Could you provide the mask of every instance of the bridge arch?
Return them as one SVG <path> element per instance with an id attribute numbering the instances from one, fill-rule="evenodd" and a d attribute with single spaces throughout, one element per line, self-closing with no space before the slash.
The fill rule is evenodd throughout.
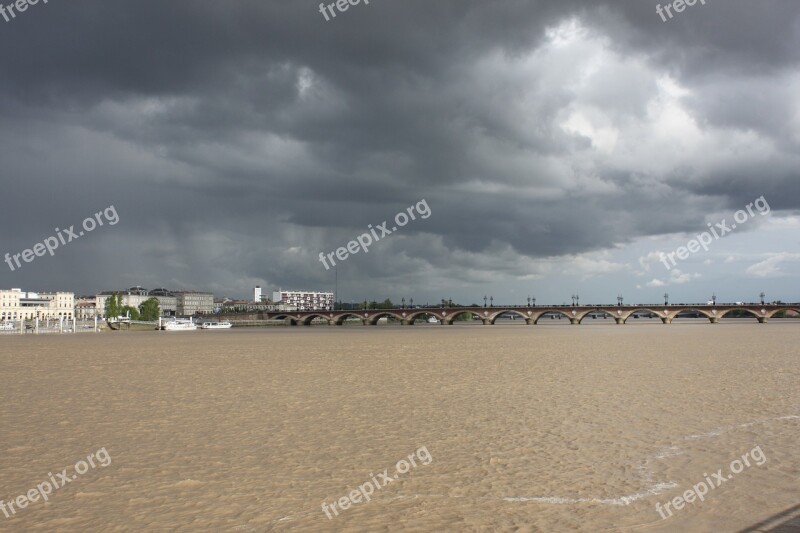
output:
<path id="1" fill-rule="evenodd" d="M 547 314 L 552 314 L 561 315 L 570 320 L 571 320 L 575 317 L 565 311 L 565 310 L 553 308 L 549 308 L 545 309 L 541 309 L 536 313 L 532 315 L 533 324 L 537 324 L 541 318 Z"/>
<path id="2" fill-rule="evenodd" d="M 712 322 L 720 317 L 719 312 L 715 314 L 693 307 L 683 307 L 681 308 L 673 309 L 674 313 L 671 317 L 673 319 L 680 318 L 680 315 L 687 313 L 696 313 L 704 316 Z"/>
<path id="3" fill-rule="evenodd" d="M 421 310 L 410 312 L 407 316 L 403 318 L 409 324 L 413 324 L 423 316 L 430 315 L 434 317 L 438 320 L 442 321 L 446 318 L 441 314 L 433 311 L 429 309 L 425 310 Z"/>
<path id="4" fill-rule="evenodd" d="M 530 316 L 517 309 L 505 309 L 497 311 L 493 314 L 488 316 L 486 319 L 491 325 L 495 325 L 497 319 L 502 315 L 510 313 L 520 317 L 527 322 L 532 318 L 532 312 Z"/>
<path id="5" fill-rule="evenodd" d="M 611 323 L 616 324 L 617 319 L 621 318 L 621 316 L 615 313 L 614 310 L 606 308 L 595 307 L 583 311 L 576 316 L 580 325 L 584 320 L 591 317 L 591 315 L 595 314 L 599 314 L 608 315 L 603 318 L 607 321 L 611 318 Z"/>
<path id="6" fill-rule="evenodd" d="M 771 318 L 779 313 L 783 311 L 792 311 L 796 313 L 800 314 L 800 307 L 787 307 L 789 308 L 776 309 L 772 311 L 768 311 L 764 316 L 768 317 L 766 318 Z"/>
<path id="7" fill-rule="evenodd" d="M 402 322 L 405 318 L 395 313 L 389 312 L 378 312 L 374 314 L 371 314 L 368 320 L 369 325 L 377 325 L 379 320 L 385 317 L 390 318 L 388 317 L 394 318 Z"/>
<path id="8" fill-rule="evenodd" d="M 665 318 L 665 314 L 661 311 L 651 308 L 643 308 L 637 308 L 629 312 L 623 316 L 623 324 L 625 323 L 637 313 L 643 312 L 647 312 L 653 314 L 658 318 L 663 320 Z M 667 317 L 668 317 L 670 313 L 667 313 Z"/>
<path id="9" fill-rule="evenodd" d="M 344 325 L 345 320 L 349 318 L 355 318 L 362 322 L 362 325 L 367 318 L 363 316 L 363 312 L 360 314 L 356 312 L 345 312 L 335 316 L 334 323 L 338 326 Z"/>
<path id="10" fill-rule="evenodd" d="M 722 318 L 731 313 L 735 311 L 742 311 L 755 318 L 758 319 L 762 317 L 767 317 L 766 313 L 762 315 L 755 311 L 744 307 L 739 307 L 735 308 L 728 309 L 718 314 L 719 318 Z"/>
<path id="11" fill-rule="evenodd" d="M 314 314 L 307 315 L 303 318 L 302 323 L 304 326 L 308 326 L 312 325 L 313 319 L 320 318 L 328 322 L 329 326 L 333 320 L 330 314 L 326 315 L 321 313 L 316 313 Z"/>
<path id="12" fill-rule="evenodd" d="M 272 317 L 273 320 L 285 320 L 292 326 L 296 326 L 302 321 L 299 317 L 288 314 L 280 314 Z"/>

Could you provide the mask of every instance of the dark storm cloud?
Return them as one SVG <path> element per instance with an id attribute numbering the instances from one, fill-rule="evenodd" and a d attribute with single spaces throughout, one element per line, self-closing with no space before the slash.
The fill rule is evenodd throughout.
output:
<path id="1" fill-rule="evenodd" d="M 81 293 L 136 283 L 204 288 L 241 295 L 249 285 L 326 286 L 331 281 L 315 258 L 425 197 L 434 215 L 347 265 L 351 279 L 361 278 L 365 287 L 407 287 L 450 276 L 468 283 L 494 272 L 511 277 L 529 275 L 535 259 L 607 249 L 643 236 L 695 230 L 708 212 L 744 204 L 765 193 L 775 209 L 796 210 L 800 204 L 797 167 L 800 9 L 790 0 L 707 2 L 662 23 L 652 2 L 503 1 L 372 2 L 356 6 L 326 23 L 314 2 L 96 2 L 49 1 L 0 26 L 0 47 L 5 50 L 0 81 L 0 155 L 3 161 L 2 252 L 27 248 L 58 225 L 73 223 L 110 204 L 117 205 L 122 223 L 50 258 L 0 276 L 0 286 L 71 287 Z M 657 135 L 684 131 L 696 143 L 678 147 L 677 133 L 660 141 Z M 503 253 L 505 268 L 491 259 Z M 684 121 L 674 105 L 691 117 Z"/>

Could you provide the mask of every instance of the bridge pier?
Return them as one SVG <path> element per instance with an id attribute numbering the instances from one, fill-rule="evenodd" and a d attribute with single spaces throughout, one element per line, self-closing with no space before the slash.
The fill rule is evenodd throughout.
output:
<path id="1" fill-rule="evenodd" d="M 662 317 L 661 319 L 663 324 L 671 324 L 672 322 L 672 318 L 666 317 Z"/>
<path id="2" fill-rule="evenodd" d="M 614 317 L 615 321 L 617 325 L 624 325 L 626 320 L 620 317 Z"/>
<path id="3" fill-rule="evenodd" d="M 717 317 L 710 317 L 709 319 L 712 325 L 713 324 L 718 324 L 719 322 L 719 318 Z"/>
<path id="4" fill-rule="evenodd" d="M 762 324 L 768 323 L 768 318 L 766 317 L 757 317 L 758 322 Z"/>
<path id="5" fill-rule="evenodd" d="M 579 325 L 580 323 L 579 319 L 577 318 L 569 318 L 571 325 Z"/>

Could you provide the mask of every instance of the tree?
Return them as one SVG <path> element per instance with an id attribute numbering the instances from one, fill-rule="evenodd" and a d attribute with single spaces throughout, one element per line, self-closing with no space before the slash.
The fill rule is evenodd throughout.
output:
<path id="1" fill-rule="evenodd" d="M 105 301 L 104 311 L 106 318 L 115 318 L 119 316 L 121 305 L 118 306 L 118 299 L 116 293 L 107 298 Z"/>
<path id="2" fill-rule="evenodd" d="M 156 297 L 151 297 L 140 305 L 140 316 L 141 320 L 148 321 L 153 321 L 157 320 L 160 315 L 159 301 Z"/>
<path id="3" fill-rule="evenodd" d="M 121 316 L 129 316 L 133 320 L 140 320 L 140 315 L 139 310 L 135 307 L 129 305 L 122 307 L 120 312 Z"/>

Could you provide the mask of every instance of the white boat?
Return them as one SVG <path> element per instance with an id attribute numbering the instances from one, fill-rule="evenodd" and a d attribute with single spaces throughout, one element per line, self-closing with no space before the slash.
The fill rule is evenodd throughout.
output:
<path id="1" fill-rule="evenodd" d="M 437 318 L 433 317 L 429 317 L 428 319 L 428 323 L 435 324 L 439 324 L 440 322 Z"/>
<path id="2" fill-rule="evenodd" d="M 193 323 L 192 319 L 175 319 L 165 323 L 161 328 L 165 331 L 186 331 L 197 330 L 198 326 Z"/>
<path id="3" fill-rule="evenodd" d="M 206 322 L 201 325 L 201 329 L 230 329 L 232 326 L 231 322 L 227 321 L 218 322 Z"/>
<path id="4" fill-rule="evenodd" d="M 15 329 L 15 325 L 11 322 L 6 322 L 4 323 L 0 323 L 0 331 L 14 331 Z"/>

